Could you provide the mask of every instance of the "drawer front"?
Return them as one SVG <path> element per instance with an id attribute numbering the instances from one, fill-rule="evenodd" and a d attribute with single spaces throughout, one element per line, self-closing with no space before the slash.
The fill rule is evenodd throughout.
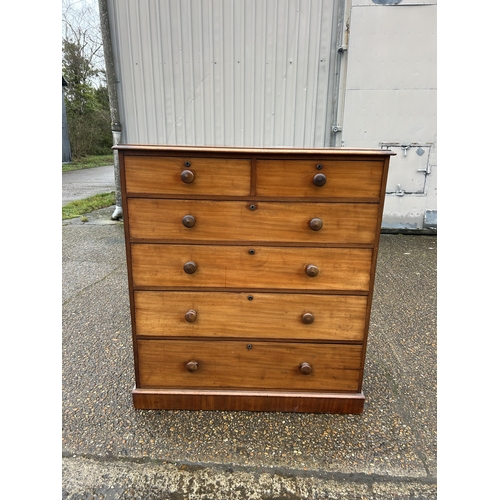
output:
<path id="1" fill-rule="evenodd" d="M 135 309 L 136 335 L 143 336 L 187 337 L 231 337 L 299 339 L 337 341 L 363 341 L 364 335 L 367 301 L 367 296 L 316 295 L 310 294 L 272 294 L 268 293 L 192 292 L 136 291 L 134 295 Z"/>
<path id="2" fill-rule="evenodd" d="M 132 198 L 128 200 L 130 238 L 159 240 L 164 239 L 188 241 L 256 241 L 308 243 L 312 244 L 335 243 L 373 244 L 378 233 L 378 204 L 263 202 L 148 199 Z"/>
<path id="3" fill-rule="evenodd" d="M 251 160 L 239 159 L 168 157 L 136 156 L 127 156 L 124 160 L 127 193 L 186 195 L 229 195 L 236 196 L 250 194 L 251 172 Z M 190 167 L 185 166 L 187 161 Z"/>
<path id="4" fill-rule="evenodd" d="M 253 288 L 316 290 L 346 290 L 369 291 L 372 249 L 280 247 L 232 246 L 198 245 L 135 244 L 131 244 L 132 277 L 134 286 L 182 287 Z M 318 274 L 312 277 L 307 274 L 316 270 Z"/>
<path id="5" fill-rule="evenodd" d="M 342 198 L 366 198 L 379 200 L 383 175 L 383 161 L 371 161 L 337 160 L 333 161 L 295 160 L 256 160 L 256 196 L 285 197 Z M 315 176 L 324 176 L 327 181 L 321 186 L 314 185 Z M 321 164 L 321 169 L 316 168 Z"/>
<path id="6" fill-rule="evenodd" d="M 362 346 L 354 345 L 338 345 L 294 343 L 223 341 L 214 342 L 208 341 L 144 340 L 137 340 L 140 381 L 140 388 L 221 388 L 338 391 L 357 391 L 361 372 Z M 307 372 L 307 363 L 310 368 L 310 374 L 302 374 L 301 368 Z"/>

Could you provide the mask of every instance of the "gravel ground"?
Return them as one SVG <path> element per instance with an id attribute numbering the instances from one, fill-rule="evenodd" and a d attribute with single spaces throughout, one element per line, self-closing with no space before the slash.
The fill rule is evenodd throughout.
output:
<path id="1" fill-rule="evenodd" d="M 348 415 L 205 411 L 160 411 L 134 410 L 130 391 L 134 385 L 133 359 L 123 225 L 110 219 L 113 208 L 93 212 L 86 224 L 77 219 L 63 222 L 63 307 L 62 411 L 63 499 L 153 498 L 190 499 L 246 498 L 293 499 L 432 499 L 437 498 L 436 387 L 436 270 L 437 236 L 382 234 L 381 239 L 364 380 L 365 409 L 362 415 Z"/>

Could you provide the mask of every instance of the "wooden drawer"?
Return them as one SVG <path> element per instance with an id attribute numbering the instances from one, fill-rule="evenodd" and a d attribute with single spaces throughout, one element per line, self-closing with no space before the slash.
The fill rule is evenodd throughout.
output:
<path id="1" fill-rule="evenodd" d="M 372 249 L 338 248 L 270 247 L 256 246 L 175 245 L 159 244 L 137 244 L 131 244 L 131 263 L 133 284 L 137 287 L 204 287 L 248 289 L 281 289 L 367 291 L 369 290 L 372 259 Z M 309 265 L 315 265 L 320 272 L 314 277 L 307 276 L 306 270 Z M 184 269 L 186 264 L 191 262 L 196 265 L 196 271 L 189 275 Z"/>
<path id="2" fill-rule="evenodd" d="M 130 198 L 128 204 L 130 239 L 197 241 L 211 242 L 224 240 L 230 242 L 240 241 L 289 242 L 316 244 L 334 243 L 373 244 L 379 231 L 378 204 L 328 203 L 260 202 L 235 201 L 180 200 Z M 314 226 L 319 218 L 322 227 Z M 187 215 L 192 217 L 185 220 L 187 228 L 182 221 Z"/>
<path id="3" fill-rule="evenodd" d="M 356 345 L 318 345 L 302 343 L 249 342 L 237 341 L 215 341 L 142 340 L 137 340 L 140 384 L 140 388 L 211 388 L 270 389 L 333 391 L 357 391 L 360 379 L 362 354 L 362 346 Z M 307 375 L 302 374 L 300 368 L 303 363 L 308 363 L 313 370 Z M 197 370 L 191 372 L 186 368 L 189 362 L 197 362 Z"/>
<path id="4" fill-rule="evenodd" d="M 354 198 L 376 200 L 380 199 L 384 165 L 384 161 L 348 160 L 284 160 L 256 160 L 256 196 L 278 197 L 333 198 Z M 312 181 L 316 175 L 325 175 L 326 183 L 318 188 Z M 318 171 L 317 164 L 321 164 L 322 169 Z"/>
<path id="5" fill-rule="evenodd" d="M 187 337 L 269 338 L 363 342 L 367 309 L 367 296 L 295 294 L 245 293 L 215 292 L 210 293 L 198 292 L 135 291 L 134 295 L 135 309 L 136 335 L 143 336 Z"/>
<path id="6" fill-rule="evenodd" d="M 184 195 L 250 195 L 251 168 L 250 160 L 243 159 L 168 157 L 142 156 L 127 156 L 124 160 L 127 193 Z M 185 171 L 192 172 L 194 178 L 193 182 L 186 183 L 181 180 L 181 174 Z M 186 162 L 189 162 L 190 166 L 186 168 Z"/>

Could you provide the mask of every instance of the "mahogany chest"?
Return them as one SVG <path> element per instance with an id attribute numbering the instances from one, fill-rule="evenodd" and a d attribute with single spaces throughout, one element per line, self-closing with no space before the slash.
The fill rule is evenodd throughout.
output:
<path id="1" fill-rule="evenodd" d="M 258 149 L 119 145 L 120 170 L 134 351 L 136 385 L 132 392 L 135 408 L 160 409 L 362 413 L 364 402 L 362 383 L 378 247 L 390 151 L 382 150 L 318 149 Z"/>

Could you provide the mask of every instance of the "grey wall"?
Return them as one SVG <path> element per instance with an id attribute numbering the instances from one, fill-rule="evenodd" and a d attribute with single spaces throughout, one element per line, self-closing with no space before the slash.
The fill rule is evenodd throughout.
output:
<path id="1" fill-rule="evenodd" d="M 123 130 L 121 139 L 123 143 L 240 146 L 283 146 L 314 147 L 329 146 L 336 51 L 339 17 L 343 2 L 327 0 L 160 0 L 154 1 L 108 0 Z"/>

